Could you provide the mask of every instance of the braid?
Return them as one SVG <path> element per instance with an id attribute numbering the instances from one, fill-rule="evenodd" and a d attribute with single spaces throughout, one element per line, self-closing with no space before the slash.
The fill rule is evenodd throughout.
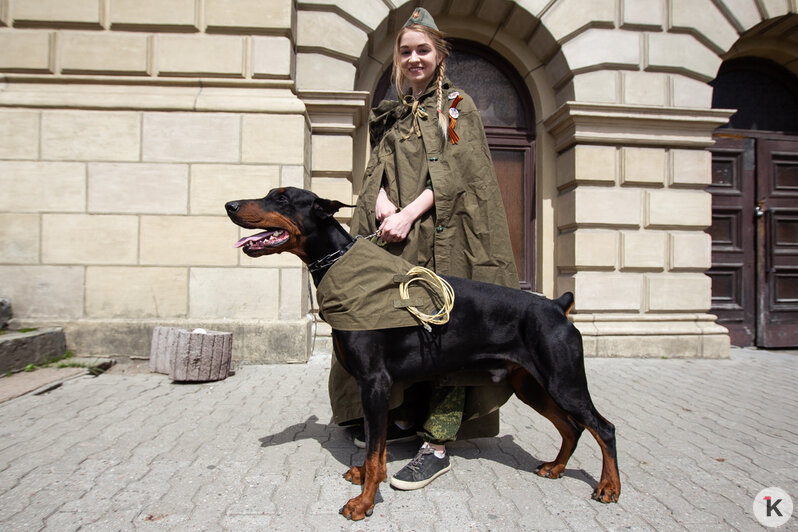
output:
<path id="1" fill-rule="evenodd" d="M 443 83 L 445 67 L 445 60 L 440 63 L 438 68 L 437 85 L 437 103 L 436 107 L 437 111 L 439 125 L 441 128 L 442 134 L 445 142 L 447 138 L 448 125 L 449 123 L 448 116 L 443 111 Z"/>

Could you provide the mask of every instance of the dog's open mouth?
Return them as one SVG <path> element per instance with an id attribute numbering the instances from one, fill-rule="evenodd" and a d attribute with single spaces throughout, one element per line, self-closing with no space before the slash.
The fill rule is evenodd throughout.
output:
<path id="1" fill-rule="evenodd" d="M 290 236 L 289 232 L 283 229 L 277 228 L 273 228 L 260 233 L 242 238 L 235 244 L 235 248 L 244 248 L 244 252 L 256 251 L 280 246 L 284 244 L 289 240 Z"/>

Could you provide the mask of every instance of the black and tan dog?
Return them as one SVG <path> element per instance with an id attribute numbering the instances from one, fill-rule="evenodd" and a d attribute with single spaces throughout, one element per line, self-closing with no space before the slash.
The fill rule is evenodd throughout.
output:
<path id="1" fill-rule="evenodd" d="M 597 412 L 589 395 L 585 373 L 581 335 L 565 315 L 574 302 L 570 292 L 555 300 L 492 284 L 444 276 L 454 289 L 455 299 L 449 322 L 428 333 L 418 326 L 364 331 L 332 331 L 337 359 L 355 377 L 360 390 L 366 428 L 366 457 L 363 466 L 353 466 L 344 477 L 354 483 L 363 485 L 362 493 L 348 501 L 341 511 L 344 516 L 356 520 L 372 514 L 377 487 L 386 477 L 386 435 L 390 389 L 393 383 L 422 376 L 477 369 L 491 370 L 507 379 L 518 397 L 552 422 L 564 439 L 556 460 L 540 465 L 538 475 L 555 479 L 561 475 L 585 428 L 596 438 L 603 455 L 602 473 L 592 498 L 602 502 L 617 502 L 621 489 L 617 464 L 614 426 Z M 295 188 L 277 188 L 263 198 L 227 202 L 226 209 L 231 220 L 241 227 L 264 231 L 238 241 L 244 253 L 252 257 L 284 252 L 293 253 L 310 266 L 317 287 L 330 265 L 325 259 L 351 247 L 353 239 L 332 216 L 345 204 L 320 198 L 311 192 Z"/>

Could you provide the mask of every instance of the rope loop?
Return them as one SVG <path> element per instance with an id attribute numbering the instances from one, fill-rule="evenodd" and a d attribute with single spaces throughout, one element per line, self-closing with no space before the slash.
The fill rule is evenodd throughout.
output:
<path id="1" fill-rule="evenodd" d="M 417 318 L 428 332 L 431 332 L 430 324 L 435 325 L 442 325 L 448 322 L 449 318 L 454 302 L 454 291 L 450 284 L 431 270 L 418 266 L 412 268 L 407 272 L 407 276 L 412 278 L 399 284 L 399 291 L 401 299 L 410 299 L 409 291 L 409 287 L 413 282 L 425 284 L 431 287 L 433 292 L 439 297 L 442 303 L 441 308 L 434 314 L 426 314 L 419 311 L 417 307 L 409 306 L 405 308 Z"/>

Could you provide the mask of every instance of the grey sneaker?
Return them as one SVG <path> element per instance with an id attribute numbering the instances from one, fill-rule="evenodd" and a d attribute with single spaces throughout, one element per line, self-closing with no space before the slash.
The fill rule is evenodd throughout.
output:
<path id="1" fill-rule="evenodd" d="M 435 479 L 451 469 L 450 461 L 447 453 L 442 459 L 436 457 L 432 448 L 425 445 L 421 447 L 416 456 L 390 479 L 390 485 L 396 489 L 405 490 L 414 490 L 424 487 L 430 483 Z"/>

